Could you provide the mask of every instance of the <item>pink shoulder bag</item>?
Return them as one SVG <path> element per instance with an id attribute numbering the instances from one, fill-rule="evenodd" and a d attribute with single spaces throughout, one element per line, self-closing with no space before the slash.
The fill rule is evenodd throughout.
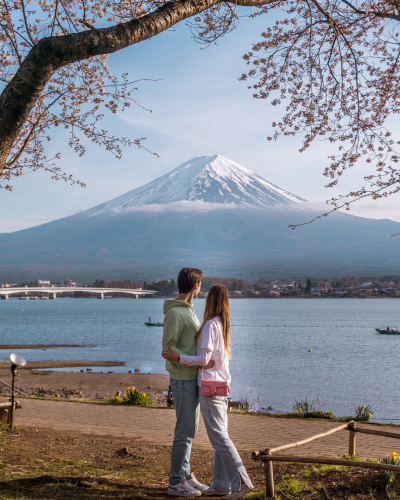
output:
<path id="1" fill-rule="evenodd" d="M 221 381 L 217 381 L 203 380 L 203 367 L 202 369 L 202 373 L 200 393 L 201 395 L 211 397 L 217 396 L 226 397 L 229 393 L 229 387 L 227 382 Z M 215 322 L 220 336 L 221 346 L 223 346 L 223 342 L 222 337 L 219 326 L 217 322 Z M 221 351 L 224 368 L 225 366 L 224 357 L 224 353 Z"/>

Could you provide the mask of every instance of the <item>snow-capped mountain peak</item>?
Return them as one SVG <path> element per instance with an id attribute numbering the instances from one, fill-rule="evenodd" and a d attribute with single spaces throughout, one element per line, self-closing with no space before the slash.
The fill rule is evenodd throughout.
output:
<path id="1" fill-rule="evenodd" d="M 293 207 L 306 201 L 270 183 L 250 170 L 227 158 L 219 155 L 194 158 L 181 165 L 175 169 L 149 183 L 90 210 L 96 213 L 107 211 L 121 212 L 131 208 L 152 205 L 162 205 L 185 201 L 190 202 L 199 201 L 207 203 L 220 204 L 232 204 L 253 207 Z"/>

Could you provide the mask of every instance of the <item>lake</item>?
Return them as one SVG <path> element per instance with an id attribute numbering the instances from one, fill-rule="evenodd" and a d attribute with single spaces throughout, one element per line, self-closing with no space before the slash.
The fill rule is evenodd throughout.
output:
<path id="1" fill-rule="evenodd" d="M 374 420 L 399 421 L 400 383 L 399 370 L 400 336 L 378 335 L 374 329 L 378 327 L 400 328 L 400 301 L 395 299 L 232 299 L 231 304 L 232 359 L 230 364 L 233 382 L 230 394 L 233 399 L 248 398 L 251 402 L 260 398 L 263 407 L 272 406 L 275 411 L 290 412 L 294 401 L 306 398 L 310 401 L 318 397 L 325 405 L 324 409 L 339 415 L 354 415 L 354 406 L 371 404 Z M 150 328 L 143 325 L 150 315 L 153 321 L 163 321 L 163 299 L 115 299 L 109 300 L 58 298 L 54 300 L 21 301 L 11 298 L 7 301 L 0 300 L 0 344 L 88 344 L 96 347 L 17 351 L 29 360 L 74 359 L 124 361 L 127 369 L 139 368 L 142 373 L 166 373 L 161 355 L 162 328 Z M 193 302 L 196 313 L 201 319 L 204 307 L 204 299 L 198 299 Z M 0 360 L 7 360 L 11 351 L 0 350 Z"/>

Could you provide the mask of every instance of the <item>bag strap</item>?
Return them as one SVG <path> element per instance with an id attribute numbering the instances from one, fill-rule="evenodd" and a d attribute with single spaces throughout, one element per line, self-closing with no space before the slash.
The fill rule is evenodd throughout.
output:
<path id="1" fill-rule="evenodd" d="M 221 357 L 223 366 L 225 373 L 226 378 L 227 376 L 227 372 L 225 364 L 225 357 L 224 346 L 224 342 L 221 330 L 217 321 L 215 319 L 214 321 L 215 323 L 218 331 L 219 333 L 221 349 Z"/>
<path id="2" fill-rule="evenodd" d="M 224 348 L 223 350 L 224 343 L 223 339 L 219 325 L 217 321 L 213 319 L 214 324 L 215 323 L 217 330 L 219 334 L 221 349 L 221 356 L 223 367 L 225 372 L 225 376 L 227 375 L 226 371 L 225 362 L 225 357 Z M 201 370 L 201 382 L 203 379 L 203 373 L 204 367 L 202 367 Z"/>

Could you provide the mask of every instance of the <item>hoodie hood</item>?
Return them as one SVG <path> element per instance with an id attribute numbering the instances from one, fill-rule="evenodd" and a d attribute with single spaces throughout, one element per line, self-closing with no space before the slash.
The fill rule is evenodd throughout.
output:
<path id="1" fill-rule="evenodd" d="M 186 303 L 188 302 L 182 301 L 174 298 L 172 299 L 168 299 L 164 301 L 163 312 L 165 314 L 171 309 L 175 307 L 192 308 L 192 304 Z"/>

